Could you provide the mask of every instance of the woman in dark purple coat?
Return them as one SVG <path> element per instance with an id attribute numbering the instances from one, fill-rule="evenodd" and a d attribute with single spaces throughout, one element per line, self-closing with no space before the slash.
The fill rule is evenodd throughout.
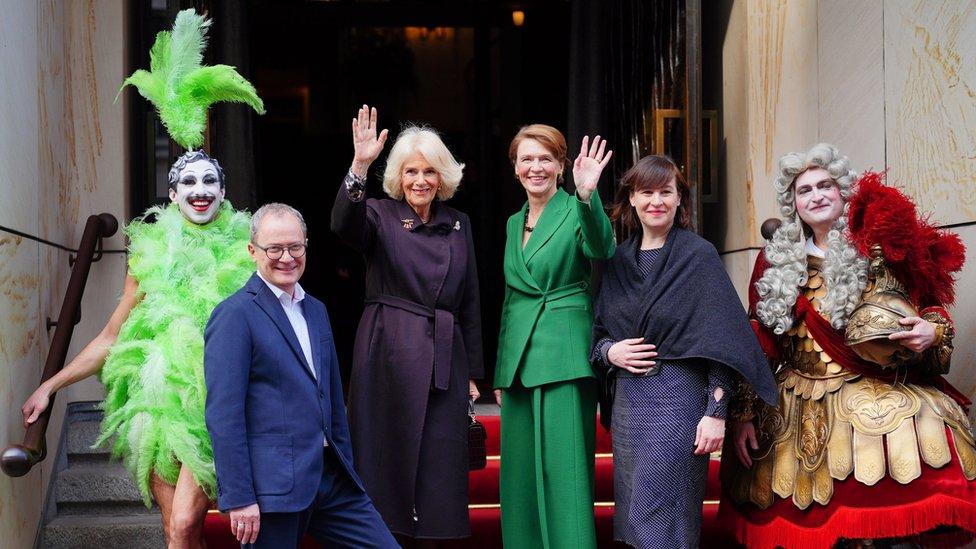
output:
<path id="1" fill-rule="evenodd" d="M 444 205 L 459 185 L 463 169 L 433 130 L 415 127 L 404 129 L 391 150 L 384 175 L 384 188 L 390 199 L 365 199 L 365 178 L 369 167 L 382 150 L 388 131 L 376 132 L 376 110 L 363 106 L 353 124 L 355 158 L 335 201 L 331 229 L 365 255 L 367 264 L 365 306 L 356 337 L 349 397 L 349 421 L 356 467 L 372 500 L 393 533 L 402 541 L 462 538 L 470 535 L 468 515 L 468 399 L 479 397 L 473 380 L 483 376 L 479 289 L 469 216 Z"/>

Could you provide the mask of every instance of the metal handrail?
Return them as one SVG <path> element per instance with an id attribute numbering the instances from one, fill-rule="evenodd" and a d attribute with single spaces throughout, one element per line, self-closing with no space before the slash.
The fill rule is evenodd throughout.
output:
<path id="1" fill-rule="evenodd" d="M 80 320 L 80 306 L 91 265 L 97 249 L 101 248 L 101 239 L 115 234 L 118 229 L 118 221 L 113 215 L 106 213 L 90 216 L 87 220 L 62 304 L 53 338 L 42 375 L 41 383 L 45 382 L 63 368 L 74 327 Z M 46 431 L 56 395 L 52 395 L 46 410 L 26 429 L 22 443 L 7 447 L 0 458 L 0 467 L 8 476 L 17 477 L 27 474 L 34 465 L 44 459 L 47 453 L 46 442 Z"/>

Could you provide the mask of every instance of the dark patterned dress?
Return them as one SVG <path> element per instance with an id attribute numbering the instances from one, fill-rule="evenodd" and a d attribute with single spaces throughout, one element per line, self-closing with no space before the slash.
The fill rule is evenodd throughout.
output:
<path id="1" fill-rule="evenodd" d="M 697 423 L 706 415 L 724 419 L 734 374 L 728 367 L 715 363 L 704 364 L 690 360 L 658 361 L 659 374 L 639 376 L 615 367 L 616 387 L 612 416 L 615 509 L 614 518 L 614 539 L 639 548 L 678 547 L 697 547 L 702 519 L 702 504 L 707 477 L 709 455 L 693 455 Z M 638 268 L 647 277 L 661 249 L 638 250 Z M 605 337 L 595 347 L 596 358 L 609 365 L 606 353 L 615 341 Z M 722 390 L 722 398 L 716 402 L 714 396 L 717 388 Z"/>

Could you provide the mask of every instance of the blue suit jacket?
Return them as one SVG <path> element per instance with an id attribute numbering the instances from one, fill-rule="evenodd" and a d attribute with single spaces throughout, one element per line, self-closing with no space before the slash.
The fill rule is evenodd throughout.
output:
<path id="1" fill-rule="evenodd" d="M 280 303 L 262 279 L 254 274 L 245 286 L 216 307 L 205 330 L 206 425 L 212 440 L 217 479 L 217 507 L 222 511 L 258 503 L 262 512 L 300 512 L 311 505 L 320 484 L 323 471 L 323 436 L 336 452 L 346 471 L 361 489 L 362 484 L 354 469 L 338 364 L 326 308 L 323 303 L 308 294 L 302 302 L 309 333 L 316 377 L 312 376 L 294 331 Z"/>

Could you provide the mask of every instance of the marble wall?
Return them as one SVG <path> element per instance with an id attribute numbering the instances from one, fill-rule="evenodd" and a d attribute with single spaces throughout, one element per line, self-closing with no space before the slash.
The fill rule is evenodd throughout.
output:
<path id="1" fill-rule="evenodd" d="M 122 0 L 48 1 L 10 3 L 0 21 L 0 64 L 4 69 L 4 90 L 0 110 L 0 225 L 71 247 L 77 247 L 87 216 L 105 211 L 126 220 L 126 170 L 124 152 L 124 105 L 112 103 L 125 69 L 124 4 Z M 52 333 L 46 330 L 46 318 L 57 318 L 70 272 L 68 252 L 0 231 L 0 407 L 0 445 L 20 442 L 23 432 L 19 407 L 38 383 Z M 33 544 L 54 460 L 49 458 L 24 477 L 13 479 L 0 474 L 0 529 L 5 547 L 28 547 Z M 120 295 L 125 266 L 123 255 L 107 255 L 92 267 L 82 307 L 82 321 L 75 329 L 69 358 L 100 330 Z M 59 393 L 48 432 L 49 454 L 55 456 L 66 402 L 101 398 L 102 390 L 97 380 L 91 379 Z M 120 249 L 124 243 L 118 235 L 105 243 L 106 249 Z"/>
<path id="2" fill-rule="evenodd" d="M 969 226 L 953 231 L 959 234 L 967 248 L 967 261 L 958 280 L 956 305 L 949 310 L 954 317 L 956 332 L 952 368 L 948 376 L 949 381 L 972 400 L 976 402 L 976 290 L 976 226 Z M 970 418 L 976 422 L 976 407 L 970 411 Z"/>
<path id="3" fill-rule="evenodd" d="M 886 166 L 885 151 L 886 133 L 884 119 L 886 106 L 884 68 L 884 3 L 879 1 L 851 2 L 844 0 L 820 0 L 817 45 L 819 56 L 817 65 L 819 126 L 817 139 L 836 144 L 840 150 L 850 158 L 855 168 L 860 171 L 868 169 L 881 170 Z"/>
<path id="4" fill-rule="evenodd" d="M 976 220 L 976 94 L 976 1 L 890 0 L 884 3 L 884 74 L 886 163 L 891 169 L 891 180 L 907 189 L 925 210 L 933 212 L 935 218 L 942 223 L 962 223 Z"/>
<path id="5" fill-rule="evenodd" d="M 0 223 L 34 235 L 38 231 L 37 162 L 37 6 L 22 1 L 8 8 L 0 21 L 0 63 L 6 75 L 4 97 L 0 105 L 0 171 L 5 175 L 0 181 Z M 4 445 L 20 441 L 23 432 L 19 410 L 20 404 L 36 380 L 42 363 L 40 339 L 43 333 L 39 319 L 39 247 L 35 242 L 0 232 L 0 407 L 0 440 Z M 0 475 L 0 531 L 13 547 L 25 547 L 32 544 L 43 500 L 42 492 L 51 471 L 48 463 L 32 472 L 28 477 L 13 479 Z"/>
<path id="6" fill-rule="evenodd" d="M 755 245 L 756 219 L 753 191 L 755 183 L 751 176 L 750 155 L 750 140 L 745 138 L 750 124 L 749 79 L 746 75 L 751 57 L 747 37 L 749 33 L 747 2 L 726 0 L 731 3 L 729 10 L 730 15 L 722 48 L 722 108 L 720 112 L 721 120 L 721 157 L 723 161 L 720 165 L 721 204 L 725 214 L 725 224 L 719 241 L 714 243 L 719 250 L 732 250 Z"/>
<path id="7" fill-rule="evenodd" d="M 903 189 L 940 225 L 965 224 L 954 229 L 970 248 L 969 258 L 958 280 L 958 301 L 951 310 L 957 325 L 956 349 L 949 380 L 971 397 L 976 397 L 976 276 L 976 227 L 964 225 L 976 221 L 976 57 L 976 0 L 862 0 L 748 0 L 734 1 L 723 50 L 723 130 L 727 159 L 723 181 L 726 186 L 726 237 L 718 248 L 728 250 L 762 244 L 758 226 L 776 213 L 771 184 L 778 156 L 825 140 L 837 144 L 857 170 L 888 168 L 889 182 Z M 748 250 L 722 257 L 738 289 L 744 293 L 756 251 Z"/>

